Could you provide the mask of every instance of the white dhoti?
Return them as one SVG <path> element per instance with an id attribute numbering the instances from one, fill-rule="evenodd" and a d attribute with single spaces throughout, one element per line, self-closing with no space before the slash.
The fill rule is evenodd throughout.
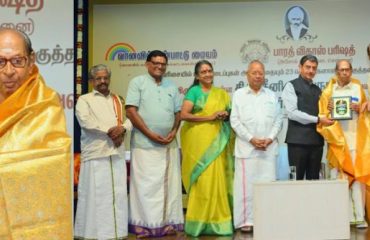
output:
<path id="1" fill-rule="evenodd" d="M 360 224 L 364 223 L 365 219 L 365 201 L 366 185 L 360 182 L 356 181 L 354 181 L 349 189 L 349 218 L 350 216 L 349 222 L 352 224 Z M 336 168 L 334 168 L 330 170 L 330 178 L 333 179 L 347 179 L 347 177 L 344 173 L 340 174 Z M 355 165 L 355 150 L 351 150 L 351 154 L 353 165 Z"/>
<path id="2" fill-rule="evenodd" d="M 234 188 L 233 209 L 233 215 L 234 227 L 237 229 L 246 226 L 253 226 L 253 184 L 259 182 L 267 182 L 272 181 L 276 179 L 276 158 L 274 155 L 273 157 L 263 158 L 235 158 Z"/>
<path id="3" fill-rule="evenodd" d="M 130 168 L 130 191 L 129 196 L 130 200 L 129 209 L 129 231 L 141 237 L 155 236 L 156 237 L 173 233 L 183 230 L 183 226 L 182 191 L 179 152 L 178 148 L 171 148 L 159 147 L 157 148 L 145 149 L 133 148 L 131 154 L 132 154 Z"/>
<path id="4" fill-rule="evenodd" d="M 126 166 L 124 158 L 115 156 L 84 161 L 81 164 L 80 175 L 78 189 L 78 200 L 74 231 L 75 239 L 97 239 L 101 240 L 114 239 L 123 239 L 128 237 L 128 220 L 127 183 L 127 179 Z"/>

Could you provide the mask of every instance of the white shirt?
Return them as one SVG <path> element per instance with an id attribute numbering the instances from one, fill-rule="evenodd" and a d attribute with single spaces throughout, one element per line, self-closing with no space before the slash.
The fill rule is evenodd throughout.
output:
<path id="1" fill-rule="evenodd" d="M 296 121 L 302 124 L 317 123 L 318 119 L 318 116 L 309 115 L 309 114 L 302 111 L 298 110 L 298 99 L 296 94 L 294 88 L 293 84 L 291 82 L 287 82 L 285 86 L 281 95 L 287 114 L 288 118 L 292 120 Z"/>
<path id="2" fill-rule="evenodd" d="M 350 120 L 339 120 L 339 122 L 343 131 L 349 150 L 355 150 L 356 148 L 356 144 L 358 116 L 357 112 L 353 111 L 352 112 L 352 119 Z M 333 92 L 332 97 L 336 97 L 351 96 L 352 98 L 352 102 L 357 104 L 361 102 L 361 89 L 360 85 L 356 84 L 352 84 L 352 82 L 351 82 L 346 85 L 342 87 L 337 84 L 338 83 L 333 84 Z"/>
<path id="3" fill-rule="evenodd" d="M 124 157 L 124 143 L 118 148 L 115 147 L 113 142 L 107 134 L 108 130 L 112 127 L 117 126 L 117 120 L 114 108 L 113 99 L 111 95 L 105 96 L 94 89 L 93 91 L 87 94 L 80 96 L 76 105 L 76 116 L 81 127 L 81 159 L 84 161 L 96 158 L 106 157 L 114 155 L 119 155 Z M 131 129 L 133 124 L 127 119 L 123 125 L 125 129 Z"/>
<path id="4" fill-rule="evenodd" d="M 235 157 L 241 158 L 264 157 L 278 154 L 278 147 L 277 136 L 282 127 L 282 116 L 280 106 L 277 98 L 274 92 L 266 88 L 261 88 L 257 94 L 248 86 L 237 90 L 234 94 L 232 104 L 232 109 L 230 117 L 231 126 L 235 131 L 237 136 L 235 146 Z M 249 142 L 253 137 L 262 138 L 269 138 L 274 141 L 268 147 L 266 151 L 256 150 L 254 146 Z"/>

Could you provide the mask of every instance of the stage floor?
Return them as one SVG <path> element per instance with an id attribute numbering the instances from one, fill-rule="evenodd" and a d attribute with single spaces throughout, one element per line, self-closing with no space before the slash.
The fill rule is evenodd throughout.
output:
<path id="1" fill-rule="evenodd" d="M 212 240 L 253 240 L 253 234 L 249 234 L 241 233 L 240 231 L 236 231 L 234 235 L 232 236 L 201 236 L 197 238 L 192 238 L 194 237 L 187 236 L 183 233 L 179 233 L 176 235 L 158 238 L 147 238 L 145 239 L 150 239 L 171 240 L 183 240 L 187 239 Z M 355 227 L 351 227 L 351 240 L 369 240 L 370 238 L 370 232 L 369 228 L 367 229 L 356 229 Z M 137 238 L 133 235 L 129 235 L 129 239 L 135 239 Z M 299 240 L 299 237 L 295 240 Z"/>

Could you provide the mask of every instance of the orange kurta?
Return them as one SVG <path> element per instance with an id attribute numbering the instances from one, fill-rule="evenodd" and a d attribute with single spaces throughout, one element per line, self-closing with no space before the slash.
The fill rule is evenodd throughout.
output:
<path id="1" fill-rule="evenodd" d="M 72 240 L 71 173 L 70 137 L 66 133 L 66 126 L 63 108 L 61 107 L 59 98 L 56 92 L 47 87 L 38 72 L 38 68 L 35 66 L 29 79 L 14 93 L 0 104 L 0 239 L 36 239 L 40 240 L 61 239 Z"/>
<path id="2" fill-rule="evenodd" d="M 328 144 L 327 158 L 331 168 L 338 168 L 340 172 L 344 172 L 348 177 L 351 184 L 353 180 L 356 180 L 370 186 L 370 117 L 368 112 L 366 113 L 360 113 L 358 119 L 356 154 L 355 165 L 352 164 L 350 152 L 340 124 L 336 121 L 332 126 L 324 126 L 320 124 L 317 127 L 317 131 L 324 137 Z M 330 113 L 327 107 L 332 95 L 333 89 L 333 84 L 338 80 L 334 77 L 329 82 L 325 89 L 323 91 L 319 103 L 319 115 L 322 116 L 330 117 Z M 363 89 L 361 92 L 361 104 L 367 100 Z M 359 80 L 351 78 L 352 84 L 361 84 Z"/>

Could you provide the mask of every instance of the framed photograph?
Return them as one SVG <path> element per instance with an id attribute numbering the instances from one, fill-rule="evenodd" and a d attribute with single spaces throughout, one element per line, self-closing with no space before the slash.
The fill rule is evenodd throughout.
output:
<path id="1" fill-rule="evenodd" d="M 342 96 L 340 97 L 332 97 L 333 103 L 333 109 L 331 114 L 331 118 L 334 120 L 348 120 L 352 119 L 352 112 L 350 107 L 351 101 L 351 96 Z"/>

